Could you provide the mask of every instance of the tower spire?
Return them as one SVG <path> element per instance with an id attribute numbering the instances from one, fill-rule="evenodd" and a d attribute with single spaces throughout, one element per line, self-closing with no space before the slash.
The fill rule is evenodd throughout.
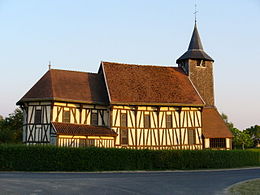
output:
<path id="1" fill-rule="evenodd" d="M 189 59 L 196 59 L 205 60 L 214 61 L 204 50 L 202 44 L 199 34 L 196 22 L 195 23 L 194 28 L 190 42 L 188 47 L 188 51 L 185 52 L 181 57 L 177 59 L 177 65 L 181 61 Z"/>
<path id="2" fill-rule="evenodd" d="M 202 42 L 201 41 L 198 31 L 196 21 L 194 27 L 194 28 L 190 43 L 189 44 L 188 50 L 203 50 Z"/>

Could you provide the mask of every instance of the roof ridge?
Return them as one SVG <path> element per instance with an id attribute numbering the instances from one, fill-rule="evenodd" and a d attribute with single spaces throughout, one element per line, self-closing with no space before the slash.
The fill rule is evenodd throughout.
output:
<path id="1" fill-rule="evenodd" d="M 140 64 L 133 64 L 123 63 L 115 62 L 101 61 L 104 63 L 116 64 L 120 65 L 135 66 L 151 67 L 155 67 L 166 68 L 176 68 L 174 67 L 179 68 L 177 66 L 167 65 L 154 65 Z"/>
<path id="2" fill-rule="evenodd" d="M 73 72 L 83 73 L 94 74 L 99 74 L 97 73 L 91 72 L 81 71 L 73 70 L 59 69 L 50 69 L 56 71 L 60 71 Z"/>

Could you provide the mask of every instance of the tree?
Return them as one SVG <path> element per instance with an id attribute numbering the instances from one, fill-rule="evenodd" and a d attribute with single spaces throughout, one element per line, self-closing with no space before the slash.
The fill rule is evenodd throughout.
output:
<path id="1" fill-rule="evenodd" d="M 9 116 L 4 119 L 0 120 L 0 143 L 21 143 L 22 139 L 22 132 L 23 118 L 23 114 L 21 109 L 16 109 L 13 113 L 9 114 Z"/>
<path id="2" fill-rule="evenodd" d="M 258 147 L 260 143 L 260 126 L 258 125 L 254 125 L 256 126 L 251 126 L 251 127 L 244 130 L 246 132 L 250 135 L 251 139 L 253 139 L 255 148 L 256 146 Z"/>
<path id="3" fill-rule="evenodd" d="M 228 116 L 226 114 L 222 113 L 221 116 L 228 128 L 232 131 L 233 127 L 234 129 L 234 124 L 228 120 Z"/>
<path id="4" fill-rule="evenodd" d="M 242 148 L 244 150 L 246 148 L 252 147 L 254 144 L 253 140 L 251 138 L 250 134 L 249 134 L 245 131 L 240 131 L 240 130 L 236 128 L 232 128 L 231 131 L 232 132 L 234 137 L 233 138 L 233 144 L 234 148 Z"/>
<path id="5" fill-rule="evenodd" d="M 221 115 L 228 128 L 229 128 L 232 133 L 234 137 L 233 138 L 233 144 L 234 148 L 241 148 L 243 149 L 251 147 L 254 145 L 254 141 L 253 141 L 252 137 L 248 131 L 244 130 L 245 131 L 240 131 L 239 129 L 235 128 L 233 123 L 229 121 L 228 120 L 228 116 L 226 114 L 222 113 Z"/>

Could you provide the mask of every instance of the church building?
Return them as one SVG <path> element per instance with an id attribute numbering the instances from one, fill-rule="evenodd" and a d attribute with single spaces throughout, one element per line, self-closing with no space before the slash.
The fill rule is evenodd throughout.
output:
<path id="1" fill-rule="evenodd" d="M 176 62 L 178 66 L 135 65 L 110 62 L 101 62 L 98 73 L 93 73 L 52 69 L 48 70 L 42 77 L 17 103 L 22 109 L 24 114 L 23 135 L 23 142 L 27 144 L 48 144 L 71 147 L 86 147 L 90 146 L 140 149 L 189 149 L 194 150 L 210 148 L 217 149 L 232 149 L 232 135 L 222 119 L 214 103 L 214 88 L 213 65 L 214 61 L 203 49 L 196 22 L 188 49 Z"/>

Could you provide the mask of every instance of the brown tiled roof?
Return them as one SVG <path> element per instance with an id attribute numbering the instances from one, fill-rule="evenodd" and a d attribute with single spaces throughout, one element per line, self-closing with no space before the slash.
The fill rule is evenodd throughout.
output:
<path id="1" fill-rule="evenodd" d="M 86 136 L 117 136 L 117 134 L 112 130 L 106 127 L 96 126 L 92 126 L 80 124 L 62 123 L 52 122 L 52 124 L 56 131 L 58 135 L 67 135 Z"/>
<path id="2" fill-rule="evenodd" d="M 119 103 L 140 104 L 144 103 L 145 104 L 149 103 L 154 104 L 176 104 L 187 105 L 185 104 L 194 105 L 203 105 L 203 102 L 194 88 L 191 82 L 188 77 L 180 68 L 176 67 L 138 65 L 120 64 L 118 63 L 102 62 L 105 76 L 111 101 L 112 104 Z"/>
<path id="3" fill-rule="evenodd" d="M 205 138 L 232 138 L 233 136 L 232 134 L 226 125 L 222 118 L 218 112 L 216 108 L 209 107 L 211 108 L 204 108 L 203 111 L 202 115 L 203 129 L 203 134 Z"/>
<path id="4" fill-rule="evenodd" d="M 108 99 L 104 81 L 103 78 L 102 73 L 99 74 L 82 72 L 62 70 L 51 69 L 27 92 L 17 104 L 25 101 L 46 100 L 57 100 L 95 103 L 106 104 L 108 103 Z"/>

